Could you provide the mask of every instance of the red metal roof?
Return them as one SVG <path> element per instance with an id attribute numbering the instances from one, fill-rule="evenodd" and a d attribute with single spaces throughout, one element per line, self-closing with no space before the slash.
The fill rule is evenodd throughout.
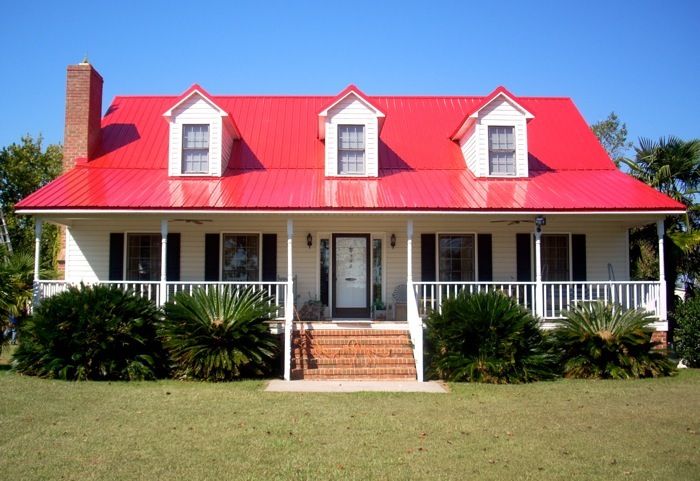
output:
<path id="1" fill-rule="evenodd" d="M 103 119 L 103 140 L 101 152 L 95 159 L 77 166 L 19 203 L 17 209 L 162 209 L 419 210 L 491 210 L 496 211 L 681 210 L 685 207 L 617 170 L 569 98 L 514 97 L 520 105 L 536 117 L 528 123 L 529 179 L 475 178 L 467 169 L 458 144 L 449 138 L 460 121 L 482 103 L 485 97 L 433 96 L 372 96 L 367 98 L 386 115 L 379 146 L 379 178 L 324 178 L 324 143 L 317 138 L 318 113 L 334 101 L 331 96 L 210 96 L 235 122 L 242 139 L 235 141 L 229 166 L 222 178 L 184 178 L 167 176 L 168 124 L 161 115 L 182 97 L 170 96 L 145 96 L 137 97 L 116 97 Z"/>

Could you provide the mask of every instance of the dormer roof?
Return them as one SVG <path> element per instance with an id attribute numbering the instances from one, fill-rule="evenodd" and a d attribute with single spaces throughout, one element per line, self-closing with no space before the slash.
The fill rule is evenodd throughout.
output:
<path id="1" fill-rule="evenodd" d="M 333 98 L 329 104 L 318 113 L 318 133 L 319 139 L 325 139 L 325 123 L 330 110 L 338 104 L 348 96 L 354 96 L 369 109 L 374 113 L 378 120 L 379 124 L 379 130 L 381 131 L 386 115 L 381 111 L 379 107 L 368 98 L 358 87 L 353 84 L 349 84 L 346 88 Z"/>
<path id="2" fill-rule="evenodd" d="M 198 96 L 217 112 L 218 115 L 222 117 L 222 121 L 225 127 L 229 129 L 235 138 L 240 138 L 239 131 L 233 119 L 225 109 L 224 109 L 214 101 L 212 96 L 202 87 L 196 83 L 191 86 L 175 99 L 174 104 L 162 115 L 169 121 L 176 110 L 194 96 Z"/>
<path id="3" fill-rule="evenodd" d="M 515 96 L 511 93 L 503 86 L 499 86 L 468 112 L 450 137 L 453 140 L 459 140 L 475 120 L 479 118 L 480 112 L 497 100 L 502 99 L 506 101 L 516 109 L 522 113 L 526 120 L 534 119 L 534 115 L 527 110 L 517 101 Z"/>

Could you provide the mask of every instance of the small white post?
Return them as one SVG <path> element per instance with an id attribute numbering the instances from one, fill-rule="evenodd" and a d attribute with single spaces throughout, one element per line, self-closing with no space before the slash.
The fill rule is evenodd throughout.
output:
<path id="1" fill-rule="evenodd" d="M 294 302 L 293 295 L 293 258 L 292 254 L 293 242 L 293 220 L 288 218 L 287 223 L 287 291 L 285 297 L 285 317 L 284 340 L 284 379 L 288 381 L 291 380 L 291 363 L 292 349 L 291 345 L 292 341 L 293 319 Z"/>
<path id="2" fill-rule="evenodd" d="M 541 226 L 537 225 L 535 231 L 535 279 L 536 285 L 535 300 L 536 314 L 541 320 L 544 316 L 545 310 L 544 290 L 542 280 L 541 255 Z"/>
<path id="3" fill-rule="evenodd" d="M 667 297 L 665 273 L 664 239 L 665 233 L 665 224 L 663 219 L 657 221 L 658 251 L 659 249 L 659 290 L 660 288 L 659 297 L 659 318 L 662 322 L 667 320 Z"/>
<path id="4" fill-rule="evenodd" d="M 43 225 L 43 220 L 39 218 L 35 218 L 35 244 L 34 261 L 33 294 L 33 307 L 38 305 L 40 301 L 40 287 L 39 283 L 40 277 L 40 265 L 41 245 L 41 241 Z"/>
<path id="5" fill-rule="evenodd" d="M 163 305 L 167 300 L 167 248 L 168 226 L 168 219 L 161 219 L 161 268 L 159 305 Z"/>

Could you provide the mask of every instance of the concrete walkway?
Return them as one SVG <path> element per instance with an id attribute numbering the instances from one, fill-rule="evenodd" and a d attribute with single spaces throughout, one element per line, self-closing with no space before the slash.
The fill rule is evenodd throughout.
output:
<path id="1" fill-rule="evenodd" d="M 265 389 L 266 392 L 312 392 L 319 393 L 324 392 L 333 393 L 356 392 L 409 392 L 432 393 L 447 393 L 448 391 L 442 383 L 436 382 L 398 381 L 363 381 L 329 380 L 325 381 L 321 380 L 297 380 L 293 381 L 275 380 L 270 380 Z"/>

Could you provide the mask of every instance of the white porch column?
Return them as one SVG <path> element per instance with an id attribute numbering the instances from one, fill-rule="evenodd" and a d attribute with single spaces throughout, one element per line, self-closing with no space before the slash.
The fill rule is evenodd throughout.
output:
<path id="1" fill-rule="evenodd" d="M 293 220 L 288 218 L 287 223 L 287 286 L 285 298 L 285 317 L 284 340 L 284 379 L 288 381 L 291 380 L 292 331 L 293 327 L 294 296 L 293 283 L 293 257 L 292 253 L 293 243 Z"/>
<path id="2" fill-rule="evenodd" d="M 163 305 L 167 300 L 167 248 L 168 226 L 168 219 L 161 219 L 161 269 L 160 288 L 159 305 Z"/>
<path id="3" fill-rule="evenodd" d="M 418 311 L 418 306 L 414 288 L 412 270 L 413 272 L 413 245 L 414 227 L 413 220 L 409 219 L 407 223 L 407 296 L 406 302 L 407 322 L 411 339 L 414 346 L 414 355 L 417 378 L 418 383 L 424 381 L 424 371 L 423 367 L 424 363 L 423 354 L 423 323 Z"/>
<path id="4" fill-rule="evenodd" d="M 40 301 L 40 288 L 39 284 L 40 276 L 40 266 L 41 244 L 41 240 L 43 225 L 43 220 L 39 218 L 35 218 L 35 250 L 34 254 L 33 299 L 33 306 L 37 306 Z"/>
<path id="5" fill-rule="evenodd" d="M 412 273 L 413 268 L 412 264 L 413 252 L 413 235 L 414 231 L 413 220 L 408 220 L 407 225 L 407 283 L 408 285 L 412 284 L 413 280 Z M 408 294 L 411 294 L 413 292 L 411 286 L 409 286 Z"/>
<path id="6" fill-rule="evenodd" d="M 659 321 L 667 321 L 667 297 L 665 273 L 664 239 L 665 233 L 665 224 L 663 219 L 657 221 L 658 251 L 659 249 L 659 290 L 660 288 L 659 297 Z"/>
<path id="7" fill-rule="evenodd" d="M 536 284 L 535 299 L 535 311 L 538 317 L 543 318 L 545 313 L 545 305 L 544 292 L 542 280 L 541 257 L 541 226 L 536 226 L 535 233 L 535 280 Z"/>

